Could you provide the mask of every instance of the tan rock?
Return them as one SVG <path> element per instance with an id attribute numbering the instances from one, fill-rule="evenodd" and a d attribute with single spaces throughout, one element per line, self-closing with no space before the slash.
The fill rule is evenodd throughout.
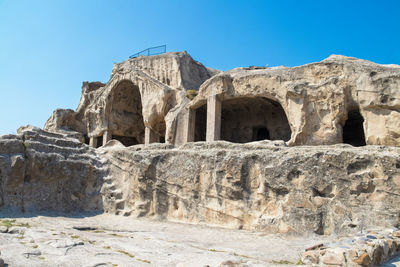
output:
<path id="1" fill-rule="evenodd" d="M 394 237 L 400 237 L 400 231 L 395 231 L 397 232 L 393 232 L 392 235 Z"/>
<path id="2" fill-rule="evenodd" d="M 116 139 L 127 145 L 144 143 L 145 126 L 150 136 L 149 142 L 165 142 L 179 145 L 192 141 L 204 141 L 208 130 L 208 141 L 223 140 L 241 143 L 267 139 L 272 140 L 282 140 L 291 145 L 316 145 L 346 143 L 358 146 L 363 144 L 374 145 L 400 146 L 400 116 L 398 111 L 400 95 L 399 83 L 400 77 L 400 67 L 396 65 L 380 65 L 365 60 L 335 55 L 320 62 L 292 68 L 283 67 L 265 68 L 238 68 L 225 72 L 211 71 L 192 59 L 186 52 L 170 52 L 162 55 L 134 58 L 115 65 L 109 81 L 105 84 L 97 82 L 83 84 L 81 101 L 76 111 L 68 110 L 56 110 L 45 125 L 46 130 L 74 136 L 84 142 L 89 143 L 89 138 L 99 138 L 96 146 L 100 146 L 111 139 Z M 191 102 L 186 96 L 185 90 L 198 90 L 198 94 Z M 213 98 L 218 99 L 216 109 L 210 102 Z"/>
<path id="3" fill-rule="evenodd" d="M 146 216 L 184 222 L 218 224 L 226 227 L 250 229 L 267 232 L 298 233 L 313 232 L 319 234 L 344 233 L 358 230 L 360 226 L 370 228 L 385 225 L 395 226 L 398 220 L 391 215 L 400 213 L 396 200 L 399 188 L 393 180 L 389 179 L 384 183 L 376 183 L 371 176 L 360 176 L 381 166 L 386 176 L 392 176 L 398 172 L 396 166 L 400 153 L 399 148 L 391 147 L 384 148 L 374 147 L 355 148 L 346 146 L 312 147 L 289 147 L 268 142 L 237 144 L 225 142 L 188 143 L 178 148 L 165 144 L 140 145 L 127 148 L 114 139 L 101 149 L 93 149 L 72 138 L 59 134 L 49 133 L 36 128 L 29 127 L 20 129 L 19 135 L 0 137 L 0 168 L 3 179 L 1 199 L 4 207 L 16 207 L 27 211 L 36 209 L 69 211 L 76 210 L 98 210 L 110 213 L 136 217 Z M 370 195 L 383 190 L 390 192 L 379 202 L 368 201 Z M 314 198 L 321 200 L 318 206 L 314 205 Z M 351 224 L 348 219 L 350 215 L 356 224 Z M 296 179 L 296 187 L 292 182 Z M 332 169 L 333 161 L 336 167 Z"/>
<path id="4" fill-rule="evenodd" d="M 23 211 L 42 210 L 66 211 L 83 210 L 99 210 L 102 206 L 99 194 L 106 173 L 102 166 L 101 160 L 94 151 L 74 138 L 69 138 L 64 135 L 46 132 L 34 127 L 23 127 L 18 130 L 18 135 L 0 137 L 0 171 L 3 176 L 0 193 L 2 207 L 18 208 Z M 11 145 L 13 149 L 9 150 Z"/>
<path id="5" fill-rule="evenodd" d="M 320 254 L 318 250 L 310 250 L 305 252 L 304 252 L 302 260 L 305 264 L 318 264 L 319 262 L 319 260 Z"/>
<path id="6" fill-rule="evenodd" d="M 110 79 L 107 84 L 96 82 L 92 83 L 84 82 L 82 88 L 82 94 L 80 103 L 76 111 L 68 110 L 56 110 L 46 123 L 45 129 L 49 131 L 77 135 L 81 134 L 80 139 L 89 145 L 89 138 L 99 138 L 96 146 L 101 146 L 103 142 L 103 136 L 107 131 L 111 139 L 116 139 L 127 145 L 144 143 L 145 127 L 151 129 L 161 141 L 165 139 L 166 131 L 170 131 L 165 119 L 168 112 L 174 107 L 184 102 L 186 98 L 185 93 L 181 94 L 181 91 L 192 89 L 197 90 L 202 83 L 212 75 L 202 64 L 195 61 L 184 51 L 183 53 L 168 53 L 156 56 L 133 58 L 119 64 L 115 64 Z"/>
<path id="7" fill-rule="evenodd" d="M 356 263 L 362 266 L 369 266 L 371 262 L 371 258 L 370 257 L 367 253 L 364 253 L 362 254 L 358 257 L 359 258 L 352 260 Z"/>
<path id="8" fill-rule="evenodd" d="M 345 266 L 346 262 L 344 257 L 342 253 L 338 252 L 339 253 L 335 253 L 335 251 L 330 251 L 325 254 L 325 255 L 321 257 L 321 263 L 326 267 Z"/>

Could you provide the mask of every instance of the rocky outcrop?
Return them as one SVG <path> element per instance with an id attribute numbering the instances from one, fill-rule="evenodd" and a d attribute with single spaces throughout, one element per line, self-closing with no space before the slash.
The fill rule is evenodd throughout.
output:
<path id="1" fill-rule="evenodd" d="M 203 82 L 216 73 L 217 71 L 213 69 L 206 69 L 201 63 L 196 61 L 186 52 L 172 52 L 153 56 L 142 56 L 125 61 L 121 63 L 115 64 L 112 72 L 112 76 L 122 70 L 120 69 L 127 70 L 135 68 L 139 69 L 151 77 L 155 78 L 158 81 L 178 90 L 188 90 L 192 89 L 197 90 Z"/>
<path id="2" fill-rule="evenodd" d="M 290 145 L 319 145 L 343 143 L 344 139 L 343 133 L 346 122 L 354 113 L 359 114 L 361 126 L 362 136 L 368 145 L 377 145 L 400 146 L 400 138 L 399 134 L 400 124 L 400 65 L 382 65 L 359 59 L 337 55 L 333 55 L 323 61 L 292 68 L 288 67 L 256 68 L 239 68 L 219 73 L 208 80 L 200 87 L 198 96 L 187 106 L 193 109 L 197 109 L 206 103 L 210 96 L 217 95 L 222 103 L 222 113 L 224 113 L 224 104 L 235 99 L 249 99 L 248 107 L 255 106 L 251 99 L 258 98 L 263 98 L 275 101 L 276 105 L 280 105 L 285 113 L 291 130 Z M 222 137 L 225 132 L 234 129 L 226 129 L 222 126 Z M 243 125 L 247 119 L 235 123 Z"/>
<path id="3" fill-rule="evenodd" d="M 239 145 L 226 142 L 192 143 L 176 148 L 166 145 L 137 146 L 126 148 L 116 141 L 112 141 L 98 151 L 109 160 L 110 172 L 109 184 L 103 187 L 104 207 L 106 212 L 135 216 L 158 217 L 176 221 L 222 225 L 222 226 L 283 233 L 292 232 L 302 233 L 310 231 L 319 234 L 343 233 L 377 226 L 388 227 L 399 226 L 400 166 L 399 156 L 400 149 L 374 146 L 363 148 L 354 148 L 348 145 L 313 147 L 286 147 L 283 142 L 262 142 Z"/>
<path id="4" fill-rule="evenodd" d="M 287 141 L 289 145 L 327 145 L 345 143 L 356 145 L 375 145 L 400 146 L 399 130 L 400 126 L 400 65 L 382 65 L 359 59 L 337 55 L 333 55 L 323 61 L 296 67 L 260 67 L 238 68 L 224 72 L 205 67 L 185 52 L 172 52 L 154 56 L 143 56 L 115 64 L 109 81 L 105 84 L 97 82 L 83 84 L 81 101 L 76 111 L 68 110 L 56 110 L 44 126 L 47 131 L 78 136 L 82 141 L 106 135 L 105 140 L 113 139 L 124 140 L 125 145 L 144 143 L 146 127 L 159 137 L 154 140 L 179 145 L 192 141 L 205 141 L 206 125 L 196 125 L 205 123 L 208 98 L 217 96 L 221 106 L 221 114 L 214 114 L 217 121 L 207 123 L 212 125 L 222 120 L 220 132 L 214 140 L 223 140 L 240 143 L 266 139 Z M 185 97 L 185 90 L 198 90 L 198 95 L 191 101 Z M 189 122 L 190 112 L 196 113 L 197 123 Z M 188 133 L 195 135 L 189 138 Z"/>
<path id="5" fill-rule="evenodd" d="M 380 231 L 368 231 L 360 232 L 355 236 L 347 236 L 339 238 L 333 242 L 326 244 L 321 243 L 311 247 L 307 248 L 303 255 L 302 259 L 303 263 L 314 266 L 341 266 L 345 267 L 372 266 L 380 266 L 387 261 L 400 253 L 400 231 L 395 231 L 392 229 L 387 229 Z M 396 266 L 394 265 L 388 264 L 387 266 Z"/>
<path id="6" fill-rule="evenodd" d="M 400 66 L 375 64 L 364 60 L 334 55 L 323 61 L 293 68 L 281 67 L 268 68 L 260 67 L 240 68 L 225 72 L 206 68 L 185 52 L 135 58 L 114 65 L 110 80 L 105 84 L 98 82 L 83 82 L 81 102 L 76 110 L 56 110 L 45 124 L 45 131 L 31 126 L 19 128 L 17 135 L 0 136 L 0 209 L 10 208 L 25 211 L 95 211 L 127 216 L 153 218 L 275 233 L 310 233 L 319 235 L 344 234 L 376 228 L 386 228 L 395 234 L 400 226 L 400 101 Z M 304 255 L 303 259 L 322 266 L 367 266 L 380 263 L 399 252 L 398 236 L 383 236 L 373 239 L 368 235 L 354 241 L 358 247 L 320 246 Z M 186 90 L 192 90 L 194 98 L 187 98 Z"/>
<path id="7" fill-rule="evenodd" d="M 19 129 L 18 135 L 6 135 L 0 137 L 0 206 L 4 208 L 14 208 L 24 211 L 34 210 L 39 211 L 69 211 L 102 210 L 102 201 L 99 193 L 106 171 L 101 160 L 92 149 L 73 138 L 65 137 L 59 134 L 50 133 L 33 127 L 25 127 Z"/>
<path id="8" fill-rule="evenodd" d="M 398 227 L 400 223 L 398 202 L 400 194 L 400 148 L 373 146 L 357 148 L 345 145 L 314 147 L 287 147 L 283 141 L 267 141 L 244 144 L 233 144 L 228 142 L 190 143 L 177 148 L 167 144 L 138 145 L 126 148 L 116 140 L 109 141 L 106 146 L 96 150 L 71 138 L 30 127 L 20 130 L 18 135 L 2 136 L 0 140 L 0 198 L 2 207 L 13 207 L 23 210 L 43 210 L 66 211 L 94 210 L 127 216 L 159 218 L 175 221 L 221 225 L 225 227 L 249 229 L 274 233 L 298 232 L 313 232 L 319 234 L 344 233 L 372 227 Z"/>
<path id="9" fill-rule="evenodd" d="M 215 69 L 208 71 L 202 64 L 192 59 L 190 55 L 185 52 L 173 52 L 155 56 L 134 58 L 114 65 L 110 79 L 106 85 L 99 82 L 83 83 L 80 103 L 76 111 L 68 110 L 56 110 L 46 123 L 44 129 L 48 131 L 65 134 L 65 131 L 74 131 L 81 134 L 82 141 L 84 136 L 95 137 L 103 135 L 105 131 L 109 131 L 111 135 L 135 138 L 138 143 L 144 143 L 144 126 L 148 127 L 161 136 L 165 135 L 166 128 L 171 127 L 165 123 L 165 117 L 172 108 L 181 104 L 185 94 L 181 95 L 181 91 L 192 89 L 198 90 L 202 83 L 216 73 Z M 129 127 L 142 124 L 140 132 L 133 132 Z M 136 121 L 132 121 L 133 117 L 137 117 Z M 125 103 L 120 100 L 125 99 Z M 120 130 L 126 128 L 124 132 Z"/>

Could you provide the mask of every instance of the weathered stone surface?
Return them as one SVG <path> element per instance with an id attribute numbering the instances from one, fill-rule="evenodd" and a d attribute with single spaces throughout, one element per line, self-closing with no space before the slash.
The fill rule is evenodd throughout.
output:
<path id="1" fill-rule="evenodd" d="M 368 254 L 366 253 L 364 253 L 360 255 L 357 259 L 353 260 L 356 263 L 362 266 L 369 266 L 371 262 L 371 260 Z"/>
<path id="2" fill-rule="evenodd" d="M 398 266 L 399 262 L 399 253 L 400 239 L 395 237 L 392 229 L 380 229 L 382 230 L 368 231 L 363 233 L 359 233 L 355 236 L 338 236 L 333 242 L 329 243 L 325 246 L 312 251 L 307 251 L 304 253 L 302 258 L 305 263 L 311 263 L 315 266 L 325 266 L 323 267 L 334 266 L 359 267 L 364 266 Z M 398 258 L 393 260 L 398 265 L 383 265 L 387 260 L 392 259 L 396 255 Z M 374 232 L 377 233 L 383 238 L 378 239 L 370 233 Z"/>
<path id="3" fill-rule="evenodd" d="M 173 52 L 157 56 L 133 58 L 119 64 L 115 64 L 110 79 L 107 84 L 83 82 L 81 102 L 76 111 L 68 110 L 56 110 L 46 123 L 45 129 L 52 132 L 76 131 L 83 136 L 93 137 L 101 136 L 108 130 L 116 139 L 123 137 L 135 138 L 136 140 L 133 144 L 144 143 L 144 125 L 164 138 L 166 130 L 172 125 L 166 125 L 165 116 L 173 107 L 181 105 L 186 97 L 181 91 L 192 89 L 198 90 L 199 86 L 216 72 L 210 72 L 200 63 L 193 60 L 186 52 L 180 53 Z M 132 141 L 125 144 L 131 145 Z"/>
<path id="4" fill-rule="evenodd" d="M 390 227 L 398 225 L 400 208 L 397 204 L 400 193 L 400 187 L 395 181 L 399 174 L 398 163 L 400 149 L 394 148 L 371 146 L 363 148 L 355 148 L 343 145 L 316 147 L 287 147 L 279 143 L 263 142 L 240 145 L 221 141 L 208 143 L 190 143 L 174 149 L 162 145 L 142 146 L 126 148 L 122 146 L 108 146 L 99 150 L 103 157 L 108 158 L 110 169 L 109 179 L 102 189 L 104 208 L 106 212 L 121 214 L 129 214 L 136 217 L 146 216 L 186 222 L 215 224 L 231 227 L 261 230 L 271 232 L 305 232 L 310 231 L 320 234 L 342 233 L 360 230 L 364 227 L 385 226 Z"/>
<path id="5" fill-rule="evenodd" d="M 400 252 L 398 228 L 400 224 L 400 133 L 400 66 L 375 64 L 364 60 L 334 55 L 323 61 L 292 68 L 240 68 L 225 72 L 207 69 L 184 52 L 132 59 L 115 65 L 110 80 L 105 84 L 83 82 L 81 100 L 77 110 L 55 110 L 45 126 L 46 131 L 30 126 L 20 128 L 17 135 L 0 136 L 0 210 L 17 209 L 23 211 L 94 211 L 134 217 L 144 217 L 284 234 L 293 233 L 325 235 L 353 235 L 334 244 L 325 244 L 305 253 L 303 262 L 323 266 L 376 266 Z M 79 236 L 75 235 L 43 244 L 44 248 L 64 256 L 70 249 L 78 250 L 88 241 L 79 241 Z M 0 234 L 10 239 L 21 239 L 28 233 L 33 241 L 39 233 L 16 227 Z M 39 260 L 40 250 L 29 249 L 22 253 L 30 260 Z M 242 264 L 234 252 L 232 256 L 217 263 Z M 199 90 L 198 94 L 192 101 L 185 96 L 188 89 Z M 376 227 L 380 229 L 355 237 L 355 232 Z M 295 264 L 285 259 L 267 261 L 273 264 Z M 121 253 L 132 259 L 136 256 L 126 251 Z M 251 259 L 243 264 L 252 266 Z M 382 228 L 394 229 L 386 233 Z"/>
<path id="6" fill-rule="evenodd" d="M 213 132 L 213 140 L 221 139 L 241 143 L 265 139 L 287 141 L 289 145 L 326 145 L 344 143 L 355 145 L 375 145 L 400 146 L 400 65 L 382 65 L 359 59 L 337 55 L 333 55 L 323 61 L 292 68 L 286 67 L 258 68 L 237 68 L 226 72 L 209 71 L 202 65 L 191 58 L 187 53 L 172 52 L 156 56 L 140 57 L 115 64 L 110 79 L 107 84 L 83 82 L 81 101 L 76 111 L 68 110 L 56 110 L 45 125 L 46 130 L 70 135 L 87 142 L 90 137 L 101 138 L 106 131 L 112 139 L 117 139 L 127 146 L 144 143 L 144 128 L 148 128 L 161 137 L 160 141 L 180 145 L 191 140 L 186 133 L 194 132 L 194 141 L 203 141 L 202 132 L 207 128 L 209 132 Z M 197 122 L 193 125 L 187 122 L 188 110 L 196 111 Z M 191 102 L 183 91 L 190 89 L 200 90 L 198 94 Z M 215 110 L 214 104 L 205 108 L 207 101 L 218 97 L 221 109 Z M 206 118 L 210 118 L 204 126 L 194 125 L 205 123 Z M 209 115 L 203 116 L 204 111 Z"/>
<path id="7" fill-rule="evenodd" d="M 313 145 L 342 143 L 343 128 L 350 113 L 359 110 L 364 120 L 364 131 L 366 143 L 370 145 L 381 145 L 400 146 L 400 138 L 399 134 L 400 124 L 400 67 L 396 65 L 380 65 L 364 60 L 343 56 L 333 55 L 320 62 L 292 68 L 284 67 L 278 67 L 258 69 L 239 68 L 226 72 L 219 73 L 201 85 L 198 96 L 188 105 L 195 109 L 204 104 L 210 96 L 217 95 L 224 101 L 243 98 L 264 98 L 273 100 L 280 104 L 285 112 L 292 132 L 289 143 L 293 145 Z"/>
<path id="8" fill-rule="evenodd" d="M 89 213 L 81 213 L 77 216 L 25 216 L 34 214 L 14 214 L 23 218 L 16 218 L 16 223 L 26 223 L 30 225 L 23 236 L 0 234 L 0 244 L 1 256 L 10 267 L 96 266 L 136 266 L 140 267 L 153 266 L 176 266 L 203 267 L 207 266 L 216 267 L 228 262 L 236 263 L 236 266 L 272 267 L 293 266 L 281 264 L 283 262 L 292 262 L 296 263 L 304 247 L 310 246 L 315 241 L 320 242 L 328 237 L 324 236 L 293 237 L 288 239 L 283 238 L 278 235 L 261 235 L 255 232 L 241 231 L 196 225 L 153 221 L 146 219 L 135 219 L 104 214 L 94 216 Z M 80 231 L 72 227 L 77 224 L 89 226 L 98 230 Z M 2 213 L 3 217 L 10 215 Z"/>
<path id="9" fill-rule="evenodd" d="M 400 210 L 397 204 L 400 193 L 399 179 L 399 148 L 370 146 L 359 148 L 343 145 L 316 147 L 287 147 L 283 141 L 265 141 L 246 144 L 234 144 L 226 142 L 192 143 L 176 148 L 167 144 L 140 145 L 127 148 L 114 139 L 101 149 L 93 149 L 71 138 L 29 127 L 22 130 L 15 136 L 1 137 L 1 199 L 3 207 L 14 207 L 24 210 L 60 210 L 64 211 L 95 210 L 135 217 L 147 216 L 185 222 L 216 224 L 227 227 L 251 229 L 270 232 L 313 232 L 319 234 L 344 233 L 376 226 L 389 227 L 398 226 Z M 10 142 L 17 145 L 9 146 Z"/>
<path id="10" fill-rule="evenodd" d="M 102 179 L 106 175 L 100 160 L 91 148 L 74 139 L 58 134 L 49 133 L 34 127 L 20 128 L 18 135 L 0 136 L 0 206 L 15 208 L 22 210 L 52 210 L 67 211 L 90 210 L 102 210 L 102 201 L 98 194 L 103 183 Z"/>

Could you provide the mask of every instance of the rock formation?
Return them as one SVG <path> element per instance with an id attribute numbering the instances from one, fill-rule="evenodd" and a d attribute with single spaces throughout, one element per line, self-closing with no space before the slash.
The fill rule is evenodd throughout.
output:
<path id="1" fill-rule="evenodd" d="M 24 211 L 52 210 L 61 211 L 95 211 L 127 216 L 156 218 L 184 222 L 207 224 L 272 233 L 314 233 L 320 235 L 353 233 L 368 228 L 394 228 L 400 225 L 400 65 L 381 65 L 358 59 L 334 55 L 323 61 L 293 68 L 283 67 L 266 68 L 262 67 L 239 68 L 224 72 L 206 68 L 184 52 L 130 59 L 114 66 L 110 80 L 105 84 L 98 82 L 83 82 L 81 102 L 76 110 L 55 110 L 42 130 L 31 126 L 20 128 L 17 135 L 0 136 L 0 207 L 18 209 Z M 196 90 L 198 95 L 191 100 L 186 95 L 187 90 Z M 396 249 L 384 255 L 396 255 Z M 370 252 L 371 262 L 377 262 Z M 355 258 L 362 255 L 357 252 Z"/>
<path id="2" fill-rule="evenodd" d="M 107 204 L 106 211 L 129 215 L 167 218 L 171 220 L 213 224 L 271 232 L 303 232 L 312 231 L 319 234 L 337 233 L 379 225 L 388 227 L 400 225 L 400 208 L 398 204 L 400 193 L 400 149 L 375 147 L 356 148 L 346 145 L 311 147 L 287 147 L 279 143 L 261 142 L 239 145 L 219 141 L 210 143 L 190 143 L 175 149 L 165 145 L 153 145 L 149 147 L 135 147 L 125 148 L 121 145 L 109 144 L 100 151 L 109 160 L 110 172 L 110 183 L 103 186 L 103 193 Z"/>
<path id="3" fill-rule="evenodd" d="M 101 146 L 113 138 L 127 145 L 160 142 L 178 145 L 193 141 L 210 141 L 223 140 L 238 143 L 243 143 L 267 139 L 287 141 L 288 145 L 324 145 L 346 143 L 358 146 L 367 144 L 374 145 L 400 146 L 400 112 L 400 65 L 381 65 L 359 59 L 334 55 L 320 62 L 292 68 L 284 67 L 262 68 L 263 67 L 239 68 L 224 72 L 214 71 L 206 68 L 185 53 L 168 53 L 156 56 L 133 58 L 114 66 L 110 79 L 107 84 L 84 82 L 82 89 L 82 98 L 77 110 L 56 110 L 45 125 L 45 130 L 80 136 L 81 140 L 92 140 L 92 147 Z M 185 90 L 198 90 L 198 95 L 191 101 L 185 97 Z"/>
<path id="4" fill-rule="evenodd" d="M 92 149 L 75 139 L 44 131 L 34 127 L 21 127 L 16 135 L 6 135 L 0 137 L 0 206 L 5 207 L 11 207 L 26 211 L 34 210 L 43 211 L 75 211 L 102 210 L 103 206 L 99 193 L 103 183 L 103 178 L 106 174 L 102 161 Z"/>

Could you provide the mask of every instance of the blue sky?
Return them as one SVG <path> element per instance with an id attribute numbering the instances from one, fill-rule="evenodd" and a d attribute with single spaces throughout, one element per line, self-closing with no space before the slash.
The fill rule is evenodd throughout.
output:
<path id="1" fill-rule="evenodd" d="M 79 102 L 82 80 L 108 82 L 113 63 L 124 61 L 132 54 L 151 46 L 167 44 L 167 51 L 188 51 L 192 57 L 207 66 L 223 70 L 241 66 L 260 65 L 274 66 L 279 65 L 294 66 L 322 60 L 332 54 L 340 54 L 357 57 L 385 64 L 391 63 L 400 64 L 400 1 L 394 0 L 371 1 L 365 0 L 329 1 L 294 0 L 270 1 L 219 1 L 215 0 L 189 1 L 165 0 L 159 1 L 111 0 L 107 1 L 97 0 L 0 0 L 0 134 L 15 133 L 19 126 L 29 124 L 42 127 L 55 108 L 76 108 Z"/>

